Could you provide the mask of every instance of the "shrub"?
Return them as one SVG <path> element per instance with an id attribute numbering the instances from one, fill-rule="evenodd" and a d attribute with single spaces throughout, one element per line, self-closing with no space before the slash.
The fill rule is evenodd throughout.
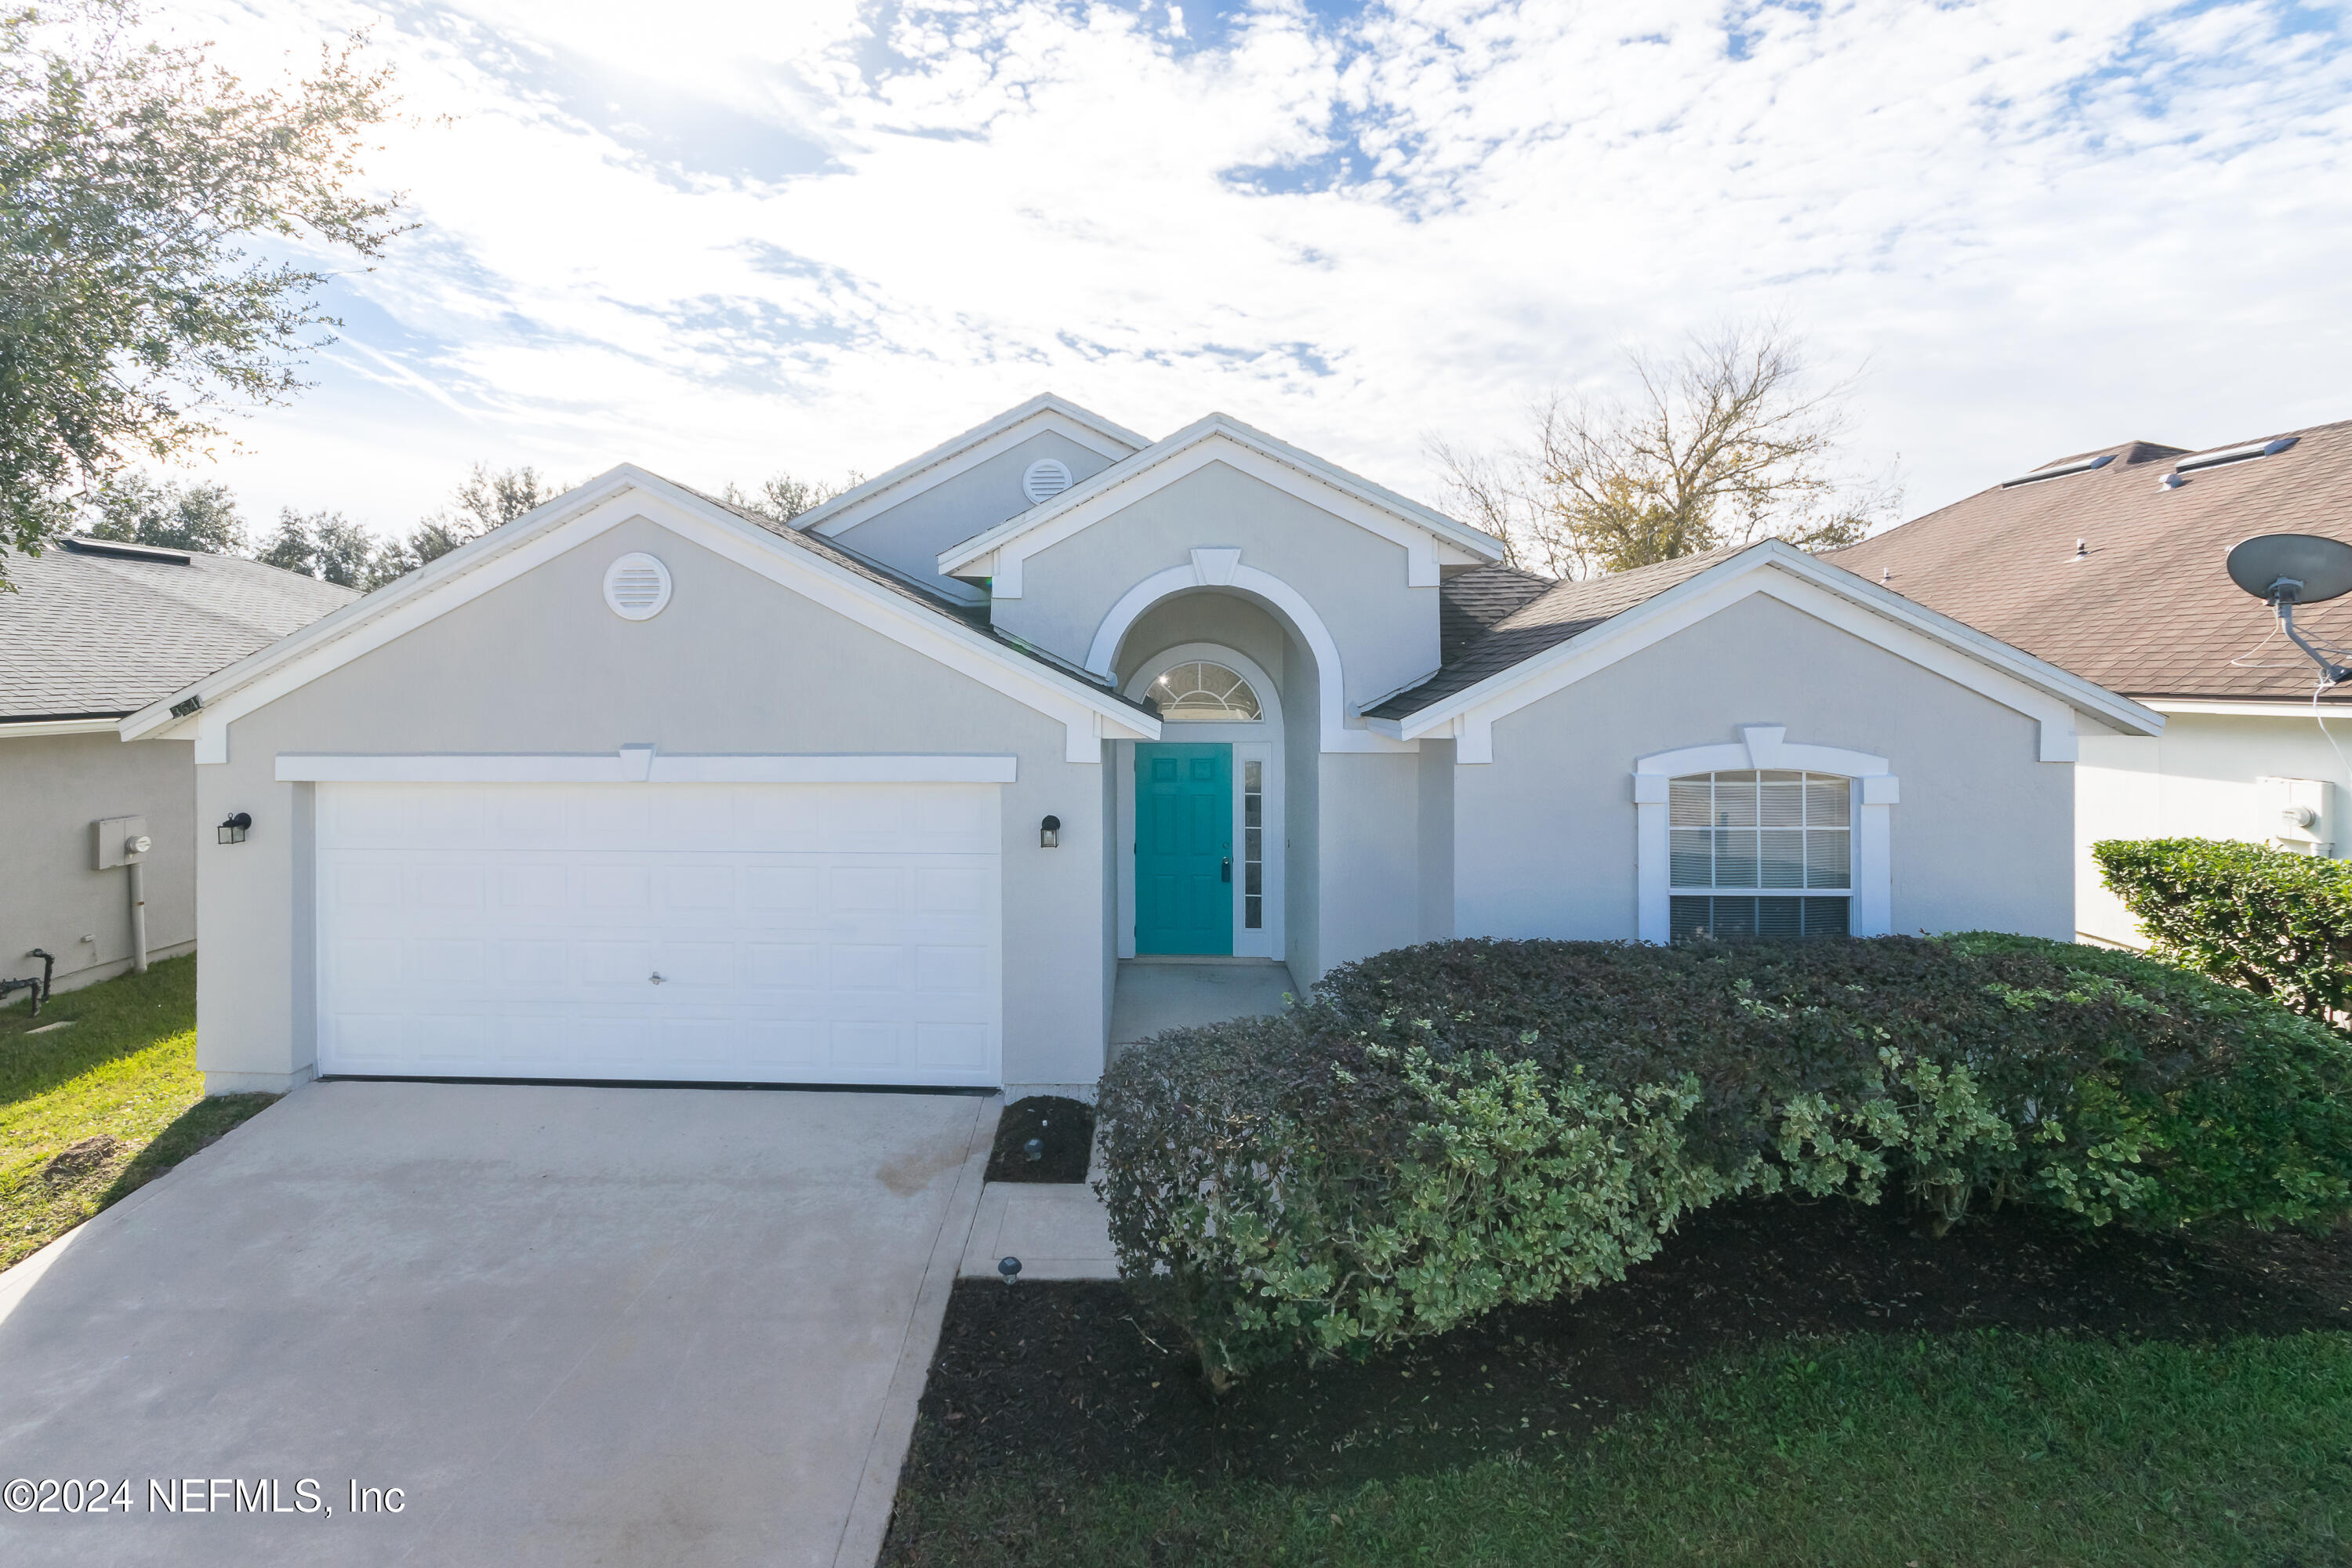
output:
<path id="1" fill-rule="evenodd" d="M 1182 1323 L 1213 1385 L 1282 1356 L 1358 1355 L 1455 1326 L 1494 1307 L 1571 1294 L 1616 1279 L 1654 1253 L 1682 1215 L 1733 1193 L 1789 1191 L 1874 1203 L 1894 1189 L 1948 1225 L 1981 1200 L 2052 1206 L 2092 1222 L 2322 1224 L 2352 1210 L 2352 1047 L 2332 1030 L 2254 996 L 2134 955 L 2019 937 L 1675 946 L 1454 941 L 1384 953 L 1329 973 L 1308 1003 L 1286 1016 L 1164 1034 L 1123 1054 L 1101 1086 L 1108 1201 L 1123 1273 Z"/>
<path id="2" fill-rule="evenodd" d="M 2249 843 L 2183 838 L 2095 843 L 2091 852 L 2106 885 L 2143 925 L 2158 956 L 2278 1001 L 2307 1016 L 2340 1020 L 2352 1007 L 2352 864 L 2294 854 Z"/>

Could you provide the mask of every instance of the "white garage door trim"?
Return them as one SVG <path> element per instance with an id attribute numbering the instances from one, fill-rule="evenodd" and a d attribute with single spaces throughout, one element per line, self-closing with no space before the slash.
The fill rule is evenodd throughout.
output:
<path id="1" fill-rule="evenodd" d="M 274 774 L 278 782 L 543 783 L 940 783 L 1010 784 L 1017 777 L 1017 757 L 1009 754 L 874 753 L 693 754 L 659 755 L 652 745 L 627 745 L 607 753 L 278 753 Z"/>
<path id="2" fill-rule="evenodd" d="M 1002 1081 L 1001 787 L 977 783 L 467 783 L 319 780 L 315 802 L 319 1068 L 320 1075 L 989 1088 Z"/>

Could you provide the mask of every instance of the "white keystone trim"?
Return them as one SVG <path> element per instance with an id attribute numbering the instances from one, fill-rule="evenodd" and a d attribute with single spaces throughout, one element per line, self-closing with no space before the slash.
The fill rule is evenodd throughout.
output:
<path id="1" fill-rule="evenodd" d="M 1225 585 L 1254 595 L 1280 609 L 1307 645 L 1317 664 L 1319 714 L 1319 750 L 1328 752 L 1412 752 L 1418 748 L 1367 729 L 1349 728 L 1346 723 L 1343 669 L 1336 642 L 1306 597 L 1274 575 L 1239 563 L 1235 562 Z M 1113 677 L 1118 651 L 1135 622 L 1161 598 L 1209 584 L 1197 561 L 1152 574 L 1129 590 L 1107 613 L 1090 644 L 1085 668 L 1107 679 Z"/>
<path id="2" fill-rule="evenodd" d="M 1408 586 L 1436 587 L 1444 565 L 1475 565 L 1501 559 L 1499 542 L 1222 415 L 1212 415 L 1050 500 L 941 552 L 937 560 L 942 575 L 991 578 L 993 598 L 1023 597 L 1024 561 L 1140 500 L 1213 464 L 1223 464 L 1398 545 L 1405 552 Z"/>
<path id="3" fill-rule="evenodd" d="M 693 494 L 626 464 L 510 525 L 494 531 L 121 721 L 124 739 L 193 734 L 198 764 L 226 763 L 229 726 L 247 713 L 621 525 L 642 518 L 1065 724 L 1066 761 L 1098 763 L 1103 738 L 1158 738 L 1158 722 L 1076 677 L 1059 674 Z M 202 707 L 182 719 L 170 709 L 191 695 L 202 698 Z"/>
<path id="4" fill-rule="evenodd" d="M 1150 446 L 1149 438 L 1050 394 L 1041 394 L 793 519 L 791 525 L 834 537 L 1045 432 L 1056 434 L 1114 464 Z"/>
<path id="5" fill-rule="evenodd" d="M 1785 742 L 1781 725 L 1741 725 L 1739 742 L 1700 745 L 1649 754 L 1635 760 L 1632 783 L 1637 818 L 1637 934 L 1640 941 L 1660 944 L 1671 940 L 1671 848 L 1668 782 L 1671 778 L 1694 773 L 1757 769 L 1820 772 L 1851 779 L 1853 795 L 1849 931 L 1855 936 L 1882 935 L 1891 931 L 1891 807 L 1899 802 L 1899 782 L 1884 757 L 1854 750 Z"/>
<path id="6" fill-rule="evenodd" d="M 453 783 L 457 784 L 603 784 L 637 783 L 1011 784 L 1016 779 L 1017 760 L 1013 755 L 801 753 L 657 755 L 654 746 L 632 744 L 611 753 L 433 753 L 376 754 L 280 752 L 275 761 L 278 782 Z"/>
<path id="7" fill-rule="evenodd" d="M 1774 540 L 1767 541 L 1606 621 L 1591 630 L 1381 729 L 1407 741 L 1429 734 L 1454 734 L 1460 763 L 1490 761 L 1493 722 L 1654 645 L 1753 595 L 1766 595 L 2038 721 L 2040 761 L 2074 762 L 2077 752 L 2075 717 L 2078 710 L 2125 733 L 2154 735 L 2163 729 L 2162 715 Z"/>

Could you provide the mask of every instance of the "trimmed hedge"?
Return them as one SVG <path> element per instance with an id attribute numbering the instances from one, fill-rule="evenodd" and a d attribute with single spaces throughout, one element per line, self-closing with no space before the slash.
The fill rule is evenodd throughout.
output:
<path id="1" fill-rule="evenodd" d="M 1791 1191 L 1874 1203 L 1896 1191 L 1948 1226 L 1981 1203 L 2033 1203 L 2099 1223 L 2324 1225 L 2352 1212 L 2352 1044 L 2331 1029 L 2248 994 L 2135 955 L 2021 937 L 1678 945 L 1468 941 L 1399 950 L 1330 972 L 1307 1004 L 1284 1016 L 1166 1033 L 1125 1052 L 1101 1084 L 1107 1200 L 1124 1275 L 1182 1323 L 1213 1385 L 1291 1354 L 1355 1356 L 1451 1328 L 1503 1303 L 1547 1300 L 1615 1279 L 1654 1253 L 1682 1215 L 1736 1193 Z"/>
<path id="2" fill-rule="evenodd" d="M 2106 885 L 2142 923 L 2156 955 L 2276 1000 L 2307 1016 L 2337 1021 L 2352 1011 L 2352 863 L 2294 854 L 2252 843 L 2177 838 L 2142 841 L 2101 840 L 2091 850 Z"/>

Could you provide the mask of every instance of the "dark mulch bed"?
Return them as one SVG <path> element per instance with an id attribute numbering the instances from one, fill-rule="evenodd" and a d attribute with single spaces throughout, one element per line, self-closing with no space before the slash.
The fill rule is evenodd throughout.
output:
<path id="1" fill-rule="evenodd" d="M 1339 1483 L 1436 1469 L 1509 1448 L 1537 1451 L 1573 1441 L 1706 1357 L 1790 1335 L 2003 1328 L 2175 1340 L 2352 1327 L 2352 1231 L 2316 1240 L 2291 1233 L 2194 1244 L 2076 1226 L 2053 1216 L 2012 1210 L 1931 1239 L 1891 1205 L 1875 1208 L 1773 1199 L 1721 1205 L 1685 1224 L 1664 1254 L 1620 1283 L 1570 1302 L 1510 1310 L 1373 1363 L 1262 1373 L 1222 1400 L 1212 1400 L 1167 1326 L 1150 1318 L 1118 1284 L 959 1283 L 929 1375 L 903 1486 L 954 1491 L 990 1468 L 1041 1464 L 1078 1478 L 1147 1473 Z"/>
<path id="2" fill-rule="evenodd" d="M 1095 1128 L 1095 1108 L 1082 1101 L 1057 1096 L 1034 1096 L 1006 1107 L 1000 1121 L 985 1178 L 989 1182 L 1046 1183 L 1080 1183 L 1087 1177 Z M 1043 1144 L 1041 1158 L 1029 1160 L 1023 1145 L 1034 1137 Z"/>

